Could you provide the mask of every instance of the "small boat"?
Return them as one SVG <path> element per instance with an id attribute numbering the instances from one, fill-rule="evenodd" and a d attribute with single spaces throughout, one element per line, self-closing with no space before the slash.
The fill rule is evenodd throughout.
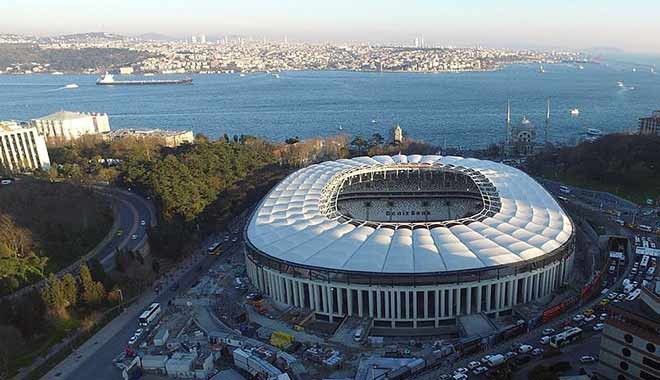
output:
<path id="1" fill-rule="evenodd" d="M 278 79 L 276 78 L 280 78 L 280 75 L 278 73 L 274 73 L 273 72 L 272 77 Z"/>
<path id="2" fill-rule="evenodd" d="M 377 123 L 378 122 L 374 119 L 372 119 L 371 122 L 373 124 Z"/>
<path id="3" fill-rule="evenodd" d="M 570 114 L 573 116 L 578 116 L 580 112 L 578 108 L 573 108 L 571 109 L 570 110 Z"/>
<path id="4" fill-rule="evenodd" d="M 633 67 L 632 72 L 636 72 L 637 70 L 638 69 L 634 68 Z"/>
<path id="5" fill-rule="evenodd" d="M 602 136 L 602 132 L 600 129 L 592 128 L 588 128 L 587 131 L 587 135 L 589 136 L 598 137 Z"/>
<path id="6" fill-rule="evenodd" d="M 154 74 L 152 73 L 144 73 L 144 76 L 154 76 Z"/>
<path id="7" fill-rule="evenodd" d="M 618 87 L 623 88 L 625 87 L 623 82 L 622 81 L 618 81 L 617 84 Z"/>
<path id="8" fill-rule="evenodd" d="M 343 127 L 341 125 L 339 125 L 338 130 L 341 130 L 339 131 L 343 130 Z"/>
<path id="9" fill-rule="evenodd" d="M 64 87 L 67 89 L 75 89 L 80 87 L 76 84 L 68 84 Z"/>
<path id="10" fill-rule="evenodd" d="M 244 77 L 247 76 L 243 73 L 239 74 L 240 77 Z"/>
<path id="11" fill-rule="evenodd" d="M 539 67 L 538 72 L 541 73 L 545 73 L 545 70 L 543 65 L 541 64 Z"/>
<path id="12" fill-rule="evenodd" d="M 57 72 L 53 72 L 52 75 L 64 75 L 64 74 L 63 72 L 55 71 Z"/>
<path id="13" fill-rule="evenodd" d="M 584 70 L 584 66 L 582 65 L 578 65 L 578 69 L 580 70 Z"/>

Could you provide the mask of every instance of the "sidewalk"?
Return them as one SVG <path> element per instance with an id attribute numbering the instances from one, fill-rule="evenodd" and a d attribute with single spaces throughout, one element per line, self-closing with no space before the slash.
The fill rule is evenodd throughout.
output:
<path id="1" fill-rule="evenodd" d="M 66 359 L 61 362 L 44 376 L 42 379 L 67 379 L 75 369 L 77 369 L 80 363 L 92 357 L 102 346 L 123 329 L 126 324 L 136 320 L 139 315 L 151 302 L 155 296 L 154 291 L 150 290 L 142 295 L 135 302 L 98 332 L 70 354 Z"/>

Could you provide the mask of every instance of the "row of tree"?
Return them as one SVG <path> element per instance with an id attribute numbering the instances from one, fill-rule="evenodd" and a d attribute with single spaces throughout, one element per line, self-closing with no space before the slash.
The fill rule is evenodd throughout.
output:
<path id="1" fill-rule="evenodd" d="M 53 273 L 50 274 L 44 287 L 40 290 L 40 295 L 48 315 L 55 320 L 69 319 L 68 311 L 70 308 L 82 305 L 93 308 L 98 306 L 106 300 L 106 290 L 102 282 L 93 280 L 89 267 L 83 264 L 80 269 L 80 273 L 77 280 L 72 274 L 68 273 L 60 279 Z"/>

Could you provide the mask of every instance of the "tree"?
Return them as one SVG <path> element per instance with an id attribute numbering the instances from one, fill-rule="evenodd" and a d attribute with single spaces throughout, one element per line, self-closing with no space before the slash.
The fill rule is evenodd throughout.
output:
<path id="1" fill-rule="evenodd" d="M 300 138 L 297 136 L 294 137 L 286 138 L 285 143 L 290 145 L 295 144 L 299 142 L 300 142 Z"/>
<path id="2" fill-rule="evenodd" d="M 66 299 L 69 307 L 77 304 L 78 298 L 78 286 L 76 281 L 74 277 L 70 273 L 66 273 L 62 279 L 62 285 L 65 299 Z"/>
<path id="3" fill-rule="evenodd" d="M 370 143 L 371 147 L 383 145 L 385 141 L 384 137 L 380 134 L 378 133 L 374 133 L 371 138 L 370 141 Z"/>
<path id="4" fill-rule="evenodd" d="M 81 293 L 83 302 L 90 306 L 94 306 L 102 302 L 105 296 L 105 289 L 102 283 L 93 280 L 89 267 L 85 264 L 83 264 L 80 269 Z"/>
<path id="5" fill-rule="evenodd" d="M 68 303 L 63 285 L 54 273 L 51 273 L 48 277 L 48 279 L 45 285 L 41 290 L 41 297 L 46 307 L 47 313 L 54 319 L 62 319 L 66 318 L 66 310 Z"/>

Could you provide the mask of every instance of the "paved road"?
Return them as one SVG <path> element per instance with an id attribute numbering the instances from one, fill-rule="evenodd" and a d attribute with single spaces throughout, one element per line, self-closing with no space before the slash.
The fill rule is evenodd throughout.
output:
<path id="1" fill-rule="evenodd" d="M 109 193 L 112 197 L 112 201 L 118 210 L 119 222 L 118 228 L 112 231 L 112 238 L 106 245 L 97 252 L 96 256 L 107 271 L 114 267 L 114 253 L 119 249 L 136 250 L 146 236 L 146 229 L 150 226 L 154 226 L 156 221 L 155 210 L 153 204 L 140 196 L 133 193 L 117 189 L 107 189 L 103 192 Z M 121 230 L 121 235 L 117 234 L 118 230 Z M 131 237 L 135 235 L 135 240 Z"/>
<path id="2" fill-rule="evenodd" d="M 204 242 L 199 250 L 171 272 L 163 276 L 162 285 L 162 290 L 158 295 L 151 290 L 143 294 L 133 305 L 107 325 L 66 359 L 41 379 L 89 379 L 108 380 L 122 378 L 119 370 L 113 366 L 112 361 L 126 346 L 127 342 L 138 327 L 137 318 L 146 307 L 153 302 L 159 302 L 165 311 L 168 303 L 179 292 L 184 292 L 190 288 L 198 278 L 210 268 L 215 260 L 226 260 L 226 255 L 212 256 L 207 254 L 205 248 L 215 237 L 208 237 Z M 236 253 L 241 251 L 242 244 L 240 240 L 234 244 L 229 241 L 226 251 Z M 176 283 L 180 286 L 176 291 L 171 289 L 172 283 Z"/>

